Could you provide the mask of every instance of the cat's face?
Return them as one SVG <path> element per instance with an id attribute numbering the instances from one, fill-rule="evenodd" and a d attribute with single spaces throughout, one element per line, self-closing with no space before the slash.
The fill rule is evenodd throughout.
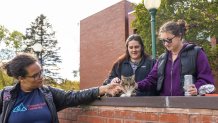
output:
<path id="1" fill-rule="evenodd" d="M 121 76 L 121 84 L 125 91 L 124 94 L 121 95 L 121 97 L 129 97 L 136 94 L 135 93 L 134 90 L 135 92 L 135 86 L 136 88 L 135 83 L 135 76 L 133 75 L 134 76 L 124 77 L 126 76 Z"/>
<path id="2" fill-rule="evenodd" d="M 121 76 L 121 82 L 122 80 L 121 85 L 124 86 L 134 86 L 135 84 L 135 76 L 133 75 L 134 76 L 124 77 L 126 76 Z"/>

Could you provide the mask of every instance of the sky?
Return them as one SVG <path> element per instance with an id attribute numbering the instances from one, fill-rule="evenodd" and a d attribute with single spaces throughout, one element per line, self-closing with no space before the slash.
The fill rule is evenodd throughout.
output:
<path id="1" fill-rule="evenodd" d="M 25 34 L 26 28 L 30 27 L 31 22 L 33 22 L 41 13 L 47 17 L 49 23 L 52 24 L 53 29 L 56 33 L 56 37 L 61 48 L 60 52 L 62 60 L 62 64 L 60 65 L 61 71 L 60 70 L 61 75 L 64 79 L 66 78 L 72 80 L 77 80 L 80 78 L 73 78 L 73 70 L 79 70 L 80 50 L 79 48 L 80 34 L 80 20 L 92 15 L 112 5 L 121 1 L 122 0 L 0 0 L 1 5 L 0 10 L 0 25 L 4 26 L 11 31 L 16 30 Z M 132 2 L 138 2 L 142 0 L 128 0 Z"/>

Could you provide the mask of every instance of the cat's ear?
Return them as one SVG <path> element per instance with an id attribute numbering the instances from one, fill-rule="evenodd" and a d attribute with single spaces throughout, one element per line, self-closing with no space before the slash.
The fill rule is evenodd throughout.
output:
<path id="1" fill-rule="evenodd" d="M 125 78 L 122 74 L 121 76 L 121 80 L 123 80 Z"/>
<path id="2" fill-rule="evenodd" d="M 134 74 L 131 76 L 132 80 L 135 80 L 135 74 Z"/>

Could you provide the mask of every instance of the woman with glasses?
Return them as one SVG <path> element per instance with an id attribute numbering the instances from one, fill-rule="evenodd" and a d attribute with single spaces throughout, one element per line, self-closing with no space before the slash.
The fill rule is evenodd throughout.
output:
<path id="1" fill-rule="evenodd" d="M 193 96 L 198 94 L 199 88 L 203 85 L 210 84 L 214 84 L 214 82 L 210 66 L 209 65 L 207 57 L 202 48 L 193 44 L 185 43 L 183 41 L 183 37 L 186 31 L 186 26 L 185 21 L 181 20 L 177 22 L 171 21 L 167 22 L 160 27 L 159 34 L 159 38 L 163 43 L 164 47 L 166 48 L 166 52 L 161 55 L 146 79 L 138 82 L 138 89 L 143 90 L 149 90 L 150 88 L 155 86 L 159 92 L 161 96 L 184 96 L 184 90 L 183 88 L 184 84 L 184 75 L 192 75 L 193 79 L 193 84 L 190 84 L 187 88 L 188 93 Z"/>
<path id="2" fill-rule="evenodd" d="M 133 34 L 128 37 L 125 44 L 126 50 L 124 54 L 117 59 L 114 63 L 111 71 L 108 77 L 104 82 L 103 84 L 105 85 L 111 83 L 119 83 L 121 78 L 121 76 L 129 77 L 134 75 L 134 80 L 137 81 L 135 82 L 140 81 L 147 77 L 147 76 L 151 70 L 154 65 L 156 61 L 156 60 L 151 59 L 149 55 L 147 55 L 144 51 L 144 45 L 142 40 L 140 36 L 136 34 Z M 142 90 L 136 90 L 136 96 L 153 96 L 157 95 L 156 90 L 157 89 L 153 88 L 148 91 Z"/>
<path id="3" fill-rule="evenodd" d="M 93 101 L 106 93 L 113 95 L 117 95 L 116 94 L 123 90 L 120 85 L 115 83 L 104 86 L 96 87 L 76 92 L 70 91 L 66 92 L 62 90 L 48 86 L 43 85 L 43 81 L 42 70 L 40 65 L 36 59 L 30 55 L 26 54 L 22 54 L 17 56 L 5 65 L 6 70 L 8 75 L 18 80 L 17 84 L 13 86 L 9 87 L 5 87 L 4 89 L 0 91 L 0 122 L 3 123 L 58 123 L 57 111 L 59 111 L 65 108 L 75 106 Z"/>

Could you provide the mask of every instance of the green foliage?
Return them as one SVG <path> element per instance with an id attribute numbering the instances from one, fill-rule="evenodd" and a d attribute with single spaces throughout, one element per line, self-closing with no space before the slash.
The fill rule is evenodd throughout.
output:
<path id="1" fill-rule="evenodd" d="M 1 25 L 0 26 L 0 42 L 3 41 L 5 42 L 6 46 L 10 46 L 9 47 L 17 49 L 21 47 L 24 36 L 21 32 L 17 31 L 13 31 L 11 34 L 11 31 L 10 33 L 8 29 Z"/>
<path id="2" fill-rule="evenodd" d="M 67 80 L 64 80 L 59 84 L 56 82 L 55 81 L 53 78 L 48 78 L 44 80 L 45 82 L 45 84 L 50 85 L 50 86 L 60 88 L 64 90 L 79 90 L 79 85 L 80 85 L 78 81 L 72 81 L 65 79 Z"/>
<path id="3" fill-rule="evenodd" d="M 8 31 L 4 26 L 0 25 L 0 43 L 4 38 L 5 40 L 5 38 L 7 35 Z"/>
<path id="4" fill-rule="evenodd" d="M 11 85 L 15 84 L 14 83 L 14 79 L 11 77 L 7 76 L 7 75 L 3 69 L 1 67 L 0 70 L 0 89 L 1 89 L 6 86 Z"/>
<path id="5" fill-rule="evenodd" d="M 22 42 L 24 39 L 24 35 L 20 32 L 16 31 L 12 31 L 14 32 L 10 33 L 9 41 L 12 42 L 13 46 L 16 50 L 16 51 L 22 46 Z"/>
<path id="6" fill-rule="evenodd" d="M 45 79 L 44 77 L 44 84 L 49 85 L 56 85 L 57 84 L 55 80 L 54 79 L 50 77 L 46 77 Z"/>
<path id="7" fill-rule="evenodd" d="M 208 51 L 207 51 L 209 62 L 210 60 L 211 69 L 212 67 L 213 71 L 217 71 L 218 73 L 218 45 L 217 45 L 213 47 Z"/>
<path id="8" fill-rule="evenodd" d="M 13 78 L 8 76 L 2 67 L 3 65 L 2 61 L 9 60 L 12 58 L 16 55 L 16 51 L 20 48 L 23 40 L 24 35 L 21 33 L 17 31 L 13 31 L 11 34 L 8 29 L 3 26 L 0 25 L 0 45 L 4 45 L 2 44 L 5 43 L 6 47 L 4 47 L 0 46 L 0 89 L 1 89 L 6 86 L 14 84 L 14 80 Z"/>
<path id="9" fill-rule="evenodd" d="M 65 90 L 79 90 L 79 85 L 80 85 L 78 81 L 76 81 L 64 80 L 60 85 L 59 83 L 60 88 L 64 89 Z"/>
<path id="10" fill-rule="evenodd" d="M 22 47 L 24 35 L 20 32 L 19 31 L 15 31 L 11 32 L 3 26 L 0 25 L 0 62 L 2 62 L 4 60 L 8 60 L 12 58 L 16 55 L 17 51 L 20 51 L 21 47 Z"/>
<path id="11" fill-rule="evenodd" d="M 42 60 L 42 64 L 45 76 L 49 78 L 50 77 L 57 79 L 61 79 L 60 78 L 58 71 L 58 63 L 61 63 L 61 61 L 59 53 L 60 47 L 57 47 L 57 43 L 58 43 L 55 37 L 55 33 L 52 28 L 52 26 L 48 21 L 46 17 L 47 16 L 41 15 L 35 19 L 35 22 L 32 22 L 29 29 L 28 27 L 26 30 L 26 38 L 31 40 L 26 40 L 25 44 L 29 47 L 33 46 L 35 43 L 39 43 L 42 45 L 43 49 L 43 50 L 40 55 L 40 59 Z M 28 51 L 27 49 L 26 51 Z"/>

